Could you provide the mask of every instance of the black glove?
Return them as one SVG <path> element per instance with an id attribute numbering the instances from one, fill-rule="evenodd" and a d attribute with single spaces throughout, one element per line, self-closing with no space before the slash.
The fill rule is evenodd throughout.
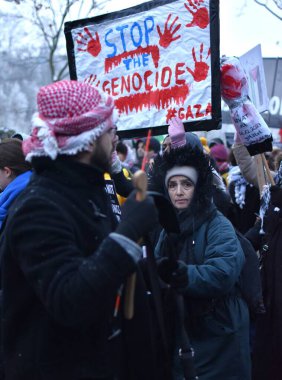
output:
<path id="1" fill-rule="evenodd" d="M 157 261 L 157 269 L 159 276 L 163 282 L 164 281 L 166 284 L 170 284 L 171 282 L 172 273 L 177 269 L 177 261 L 173 260 L 174 261 L 167 259 L 169 258 L 165 257 L 158 260 Z"/>
<path id="2" fill-rule="evenodd" d="M 171 280 L 170 284 L 173 289 L 180 293 L 185 291 L 187 287 L 189 282 L 188 279 L 188 268 L 186 264 L 182 261 L 178 260 L 180 261 L 177 261 L 177 266 L 176 270 L 172 273 Z"/>
<path id="3" fill-rule="evenodd" d="M 271 199 L 271 204 L 274 206 L 279 207 L 282 211 L 282 190 L 279 186 L 275 185 L 270 187 Z"/>
<path id="4" fill-rule="evenodd" d="M 187 288 L 188 284 L 188 270 L 187 266 L 184 262 L 179 260 L 177 261 L 173 261 L 166 258 L 161 258 L 157 263 L 157 267 L 158 273 L 160 277 L 164 282 L 168 284 L 174 289 L 179 292 L 183 291 Z"/>
<path id="5" fill-rule="evenodd" d="M 133 191 L 127 199 L 121 209 L 122 213 L 121 216 L 121 220 L 115 232 L 123 235 L 136 242 L 154 228 L 155 228 L 158 223 L 158 213 L 152 197 L 148 196 L 142 201 L 136 201 L 136 191 Z"/>

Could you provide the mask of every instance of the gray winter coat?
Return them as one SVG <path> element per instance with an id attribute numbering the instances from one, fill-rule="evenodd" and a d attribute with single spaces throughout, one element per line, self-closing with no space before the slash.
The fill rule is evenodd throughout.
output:
<path id="1" fill-rule="evenodd" d="M 206 213 L 199 218 L 193 220 L 193 216 L 185 216 L 185 211 L 180 217 L 181 234 L 178 243 L 178 252 L 179 258 L 188 264 L 188 272 L 189 284 L 184 295 L 186 307 L 186 325 L 192 346 L 195 351 L 195 363 L 197 374 L 201 380 L 246 380 L 250 379 L 250 361 L 248 335 L 249 325 L 249 318 L 247 305 L 240 295 L 237 283 L 244 261 L 244 255 L 233 228 L 230 222 L 212 206 L 210 212 Z M 160 257 L 165 249 L 166 238 L 164 231 L 160 237 L 155 253 Z M 179 365 L 176 369 L 175 379 L 181 379 L 181 369 Z M 179 345 L 175 351 L 178 352 Z"/>

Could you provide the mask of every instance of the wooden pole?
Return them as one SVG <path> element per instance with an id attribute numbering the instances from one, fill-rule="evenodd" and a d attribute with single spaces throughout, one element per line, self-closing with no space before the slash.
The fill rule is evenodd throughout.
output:
<path id="1" fill-rule="evenodd" d="M 260 196 L 262 196 L 263 187 L 266 183 L 266 179 L 265 178 L 263 164 L 262 155 L 260 154 L 256 155 L 255 154 L 254 158 L 256 162 L 257 174 L 258 184 L 259 188 Z"/>
<path id="2" fill-rule="evenodd" d="M 268 163 L 264 154 L 262 154 L 262 159 L 264 167 L 265 168 L 269 183 L 273 186 L 275 185 L 275 183 L 270 171 L 268 164 Z"/>
<path id="3" fill-rule="evenodd" d="M 131 274 L 126 281 L 125 293 L 124 298 L 124 315 L 126 319 L 132 319 L 134 315 L 134 301 L 135 291 L 136 277 L 136 273 Z M 133 176 L 132 181 L 133 179 L 133 184 L 137 191 L 136 198 L 137 201 L 142 201 L 146 198 L 147 184 L 147 176 L 145 172 L 139 169 Z"/>

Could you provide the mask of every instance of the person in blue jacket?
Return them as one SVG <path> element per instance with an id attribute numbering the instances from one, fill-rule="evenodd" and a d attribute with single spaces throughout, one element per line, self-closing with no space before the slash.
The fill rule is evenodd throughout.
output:
<path id="1" fill-rule="evenodd" d="M 251 378 L 250 369 L 249 336 L 249 319 L 248 308 L 240 293 L 238 281 L 244 262 L 244 254 L 231 224 L 216 208 L 212 200 L 212 172 L 207 158 L 200 149 L 187 144 L 181 147 L 171 150 L 156 158 L 152 174 L 151 181 L 158 187 L 163 186 L 166 193 L 176 210 L 180 228 L 180 234 L 170 235 L 162 231 L 155 250 L 160 278 L 178 293 L 183 294 L 185 309 L 185 326 L 195 353 L 194 359 L 197 375 L 201 380 L 247 380 Z M 174 380 L 183 379 L 183 370 L 177 353 L 180 347 L 180 338 L 179 325 L 176 318 L 174 334 L 173 375 Z"/>
<path id="2" fill-rule="evenodd" d="M 10 205 L 27 185 L 30 179 L 31 173 L 31 165 L 25 159 L 22 149 L 22 141 L 16 138 L 4 139 L 0 144 L 0 188 L 2 192 L 0 194 L 0 229 L 7 215 Z"/>

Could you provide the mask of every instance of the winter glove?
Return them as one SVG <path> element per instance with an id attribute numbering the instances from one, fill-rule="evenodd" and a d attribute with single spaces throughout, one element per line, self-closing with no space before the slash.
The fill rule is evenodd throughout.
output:
<path id="1" fill-rule="evenodd" d="M 178 292 L 181 293 L 185 291 L 187 287 L 189 282 L 188 277 L 188 268 L 186 264 L 182 261 L 178 260 L 177 263 L 177 268 L 172 273 L 170 285 L 174 289 Z"/>
<path id="2" fill-rule="evenodd" d="M 171 147 L 173 148 L 177 148 L 185 145 L 186 144 L 185 131 L 184 126 L 182 122 L 178 117 L 174 117 L 168 121 L 169 126 L 168 129 L 168 133 L 171 139 Z"/>
<path id="3" fill-rule="evenodd" d="M 155 228 L 158 223 L 158 213 L 152 197 L 148 196 L 142 201 L 136 201 L 136 191 L 133 191 L 127 199 L 121 209 L 122 213 L 121 216 L 121 220 L 115 232 L 120 234 L 136 242 L 137 242 L 145 235 L 154 228 Z"/>
<path id="4" fill-rule="evenodd" d="M 179 260 L 177 261 L 172 261 L 167 258 L 161 258 L 157 263 L 157 267 L 158 273 L 160 277 L 164 282 L 168 284 L 174 289 L 179 292 L 184 292 L 188 285 L 188 273 L 187 266 L 184 262 Z"/>
<path id="5" fill-rule="evenodd" d="M 282 209 L 282 189 L 280 187 L 276 186 L 272 186 L 270 187 L 271 199 L 271 204 L 276 207 L 280 208 L 281 211 Z"/>
<path id="6" fill-rule="evenodd" d="M 164 281 L 166 284 L 170 284 L 171 280 L 172 274 L 177 268 L 177 262 L 175 261 L 170 260 L 166 257 L 162 258 L 157 261 L 157 269 L 159 276 L 163 282 Z"/>

